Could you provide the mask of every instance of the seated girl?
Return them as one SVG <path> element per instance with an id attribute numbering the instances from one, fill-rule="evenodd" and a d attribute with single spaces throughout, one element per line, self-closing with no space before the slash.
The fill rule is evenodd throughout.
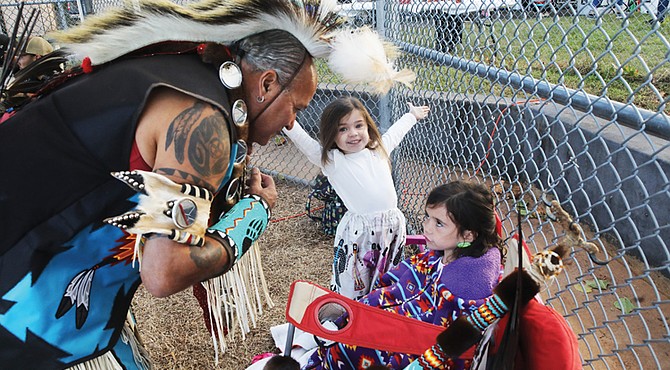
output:
<path id="1" fill-rule="evenodd" d="M 404 261 L 381 277 L 379 287 L 360 299 L 363 303 L 429 323 L 446 327 L 460 316 L 467 315 L 485 301 L 499 281 L 501 270 L 501 240 L 496 231 L 493 199 L 491 193 L 482 185 L 464 181 L 455 181 L 435 188 L 429 194 L 426 203 L 426 217 L 423 224 L 427 250 Z M 359 369 L 377 365 L 398 369 L 404 368 L 417 356 L 334 343 L 327 347 L 321 347 L 312 355 L 304 369 Z M 455 359 L 448 363 L 446 369 L 468 369 L 470 364 L 463 360 Z M 398 333 L 398 335 L 411 335 L 411 333 Z"/>

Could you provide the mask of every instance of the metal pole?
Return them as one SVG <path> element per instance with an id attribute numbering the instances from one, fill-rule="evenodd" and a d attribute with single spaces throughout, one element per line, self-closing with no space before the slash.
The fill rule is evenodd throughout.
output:
<path id="1" fill-rule="evenodd" d="M 626 126 L 650 132 L 666 140 L 670 140 L 670 118 L 662 112 L 655 112 L 611 100 L 605 96 L 595 96 L 580 90 L 576 90 L 538 80 L 530 76 L 523 76 L 516 72 L 511 72 L 482 63 L 462 58 L 404 42 L 398 42 L 401 48 L 406 51 L 422 57 L 498 83 L 522 89 L 526 92 L 564 105 L 568 105 L 583 112 L 592 113 L 598 117 L 610 121 L 614 120 Z"/>
<path id="2" fill-rule="evenodd" d="M 291 354 L 292 348 L 294 335 L 295 331 L 295 327 L 293 324 L 289 323 L 287 338 L 283 355 L 291 358 Z"/>
<path id="3" fill-rule="evenodd" d="M 77 3 L 80 20 L 80 22 L 83 22 L 84 18 L 84 14 L 82 2 L 81 0 L 76 0 Z"/>

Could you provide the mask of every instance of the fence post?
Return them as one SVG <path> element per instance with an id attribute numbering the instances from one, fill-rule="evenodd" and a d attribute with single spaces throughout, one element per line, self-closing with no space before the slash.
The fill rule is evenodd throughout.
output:
<path id="1" fill-rule="evenodd" d="M 391 124 L 391 116 L 390 99 L 386 93 L 379 98 L 379 121 L 380 129 L 383 133 Z M 375 8 L 376 16 L 376 29 L 379 34 L 383 37 L 385 37 L 385 20 L 386 16 L 384 6 L 384 0 L 376 0 Z"/>

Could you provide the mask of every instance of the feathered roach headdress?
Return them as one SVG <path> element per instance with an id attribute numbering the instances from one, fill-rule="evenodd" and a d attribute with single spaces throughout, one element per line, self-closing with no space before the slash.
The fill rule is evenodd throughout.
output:
<path id="1" fill-rule="evenodd" d="M 147 46 L 168 41 L 211 42 L 229 45 L 250 35 L 273 29 L 279 29 L 289 32 L 300 41 L 314 58 L 328 58 L 331 69 L 342 76 L 347 82 L 368 83 L 379 93 L 386 93 L 395 80 L 409 85 L 416 77 L 410 70 L 396 71 L 388 57 L 393 58 L 396 53 L 391 45 L 382 41 L 376 33 L 367 28 L 338 30 L 345 20 L 336 13 L 337 0 L 207 0 L 182 7 L 166 0 L 135 0 L 126 3 L 123 7 L 89 19 L 78 27 L 51 35 L 64 47 L 70 50 L 80 59 L 89 58 L 93 66 L 102 64 Z"/>

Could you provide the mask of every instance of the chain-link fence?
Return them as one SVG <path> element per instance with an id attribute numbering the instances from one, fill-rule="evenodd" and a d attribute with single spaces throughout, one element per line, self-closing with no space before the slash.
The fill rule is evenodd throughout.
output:
<path id="1" fill-rule="evenodd" d="M 362 87 L 343 84 L 332 75 L 325 64 L 318 64 L 321 84 L 309 110 L 299 118 L 313 134 L 322 108 L 336 96 L 347 93 L 360 97 L 384 131 L 407 110 L 406 102 L 431 105 L 432 113 L 427 122 L 417 125 L 393 153 L 394 177 L 401 207 L 408 219 L 409 233 L 420 233 L 426 191 L 445 181 L 464 178 L 489 184 L 497 196 L 497 209 L 503 219 L 505 236 L 515 232 L 517 212 L 523 215 L 524 238 L 534 252 L 556 242 L 566 231 L 547 217 L 541 198 L 556 199 L 585 228 L 583 237 L 601 249 L 592 260 L 584 250 L 575 250 L 564 273 L 544 291 L 545 301 L 564 316 L 578 337 L 584 367 L 595 369 L 669 368 L 670 360 L 670 329 L 668 325 L 670 259 L 668 245 L 670 238 L 670 158 L 667 96 L 670 91 L 670 45 L 666 37 L 670 23 L 663 23 L 665 1 L 594 0 L 584 3 L 573 0 L 376 1 L 355 1 L 339 4 L 353 25 L 369 25 L 404 50 L 397 63 L 418 73 L 413 88 L 398 86 L 384 97 L 372 96 Z M 305 185 L 318 173 L 289 142 L 279 137 L 275 142 L 256 150 L 253 163 L 280 177 Z M 25 3 L 42 11 L 34 35 L 76 24 L 80 19 L 114 5 L 93 0 Z M 16 3 L 1 3 L 3 32 L 13 26 Z"/>

